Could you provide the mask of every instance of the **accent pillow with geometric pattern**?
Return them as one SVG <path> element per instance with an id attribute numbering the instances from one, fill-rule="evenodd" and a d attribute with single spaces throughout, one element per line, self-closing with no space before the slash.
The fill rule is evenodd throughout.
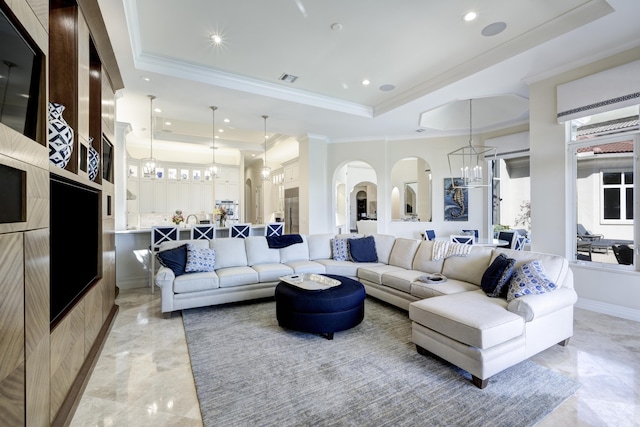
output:
<path id="1" fill-rule="evenodd" d="M 344 238 L 333 238 L 332 241 L 332 247 L 333 259 L 339 261 L 346 261 L 350 260 L 350 256 L 348 243 L 348 239 Z"/>
<path id="2" fill-rule="evenodd" d="M 199 248 L 187 242 L 187 260 L 185 268 L 185 272 L 189 273 L 198 272 L 209 272 L 214 271 L 215 259 L 215 250 L 207 248 Z"/>
<path id="3" fill-rule="evenodd" d="M 507 296 L 508 303 L 514 299 L 527 295 L 547 293 L 557 289 L 557 285 L 548 278 L 540 261 L 534 260 L 517 268 L 512 275 Z"/>

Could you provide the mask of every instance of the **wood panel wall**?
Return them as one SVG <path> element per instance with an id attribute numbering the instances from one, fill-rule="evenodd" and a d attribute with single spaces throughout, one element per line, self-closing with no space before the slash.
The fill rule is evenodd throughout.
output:
<path id="1" fill-rule="evenodd" d="M 25 371 L 24 348 L 24 276 L 23 233 L 0 234 L 0 296 L 0 331 L 0 387 L 0 425 L 7 426 L 19 426 L 25 424 Z"/>

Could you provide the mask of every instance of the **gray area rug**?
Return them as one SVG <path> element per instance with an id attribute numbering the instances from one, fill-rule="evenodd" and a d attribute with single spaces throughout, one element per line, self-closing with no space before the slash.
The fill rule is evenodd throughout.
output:
<path id="1" fill-rule="evenodd" d="M 539 422 L 579 388 L 579 383 L 529 361 L 524 362 L 492 377 L 484 391 L 473 386 L 467 373 L 440 359 L 418 355 L 410 339 L 411 329 L 407 313 L 367 297 L 364 321 L 354 329 L 336 333 L 332 341 L 316 335 L 282 329 L 277 324 L 274 301 L 183 310 L 183 319 L 200 408 L 205 426 L 457 426 L 527 426 Z"/>

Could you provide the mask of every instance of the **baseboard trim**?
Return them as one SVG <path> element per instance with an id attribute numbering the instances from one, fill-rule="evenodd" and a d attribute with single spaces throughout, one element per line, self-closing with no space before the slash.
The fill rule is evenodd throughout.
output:
<path id="1" fill-rule="evenodd" d="M 121 279 L 117 281 L 117 286 L 121 289 L 129 289 L 140 288 L 149 286 L 149 280 L 148 276 L 144 276 L 146 277 L 142 277 L 127 279 Z"/>
<path id="2" fill-rule="evenodd" d="M 583 298 L 579 298 L 575 306 L 577 308 L 588 310 L 625 319 L 640 322 L 640 310 L 620 306 Z"/>

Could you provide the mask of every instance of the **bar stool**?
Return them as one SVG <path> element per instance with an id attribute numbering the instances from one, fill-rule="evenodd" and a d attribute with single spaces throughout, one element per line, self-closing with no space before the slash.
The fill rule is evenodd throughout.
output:
<path id="1" fill-rule="evenodd" d="M 270 223 L 266 224 L 265 231 L 265 236 L 269 237 L 272 236 L 281 236 L 284 232 L 284 223 L 279 222 L 281 223 Z"/>
<path id="2" fill-rule="evenodd" d="M 233 238 L 244 238 L 242 239 L 249 237 L 250 229 L 250 224 L 233 224 L 230 228 L 230 237 Z"/>
<path id="3" fill-rule="evenodd" d="M 192 240 L 200 240 L 202 239 L 206 240 L 210 240 L 214 239 L 215 235 L 215 224 L 198 224 L 200 225 L 195 225 L 191 227 L 190 238 Z"/>
<path id="4" fill-rule="evenodd" d="M 151 243 L 149 248 L 151 261 L 150 272 L 150 284 L 153 295 L 154 292 L 155 265 L 156 253 L 158 251 L 161 243 L 169 241 L 174 241 L 179 240 L 179 233 L 178 226 L 174 225 L 175 226 L 151 226 Z"/>

